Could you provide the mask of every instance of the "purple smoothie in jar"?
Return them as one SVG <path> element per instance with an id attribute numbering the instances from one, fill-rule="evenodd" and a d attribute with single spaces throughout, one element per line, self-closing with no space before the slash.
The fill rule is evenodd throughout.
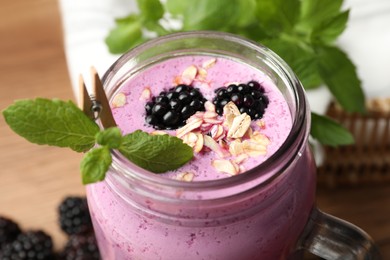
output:
<path id="1" fill-rule="evenodd" d="M 260 83 L 269 102 L 264 114 L 261 119 L 251 121 L 251 128 L 253 132 L 262 133 L 269 141 L 264 154 L 247 158 L 241 165 L 246 171 L 260 164 L 272 155 L 281 145 L 285 140 L 291 129 L 291 115 L 287 104 L 281 93 L 269 78 L 261 72 L 247 65 L 226 58 L 205 56 L 184 56 L 171 59 L 155 65 L 145 70 L 128 80 L 115 95 L 112 109 L 115 120 L 124 134 L 130 133 L 139 129 L 149 133 L 155 132 L 154 128 L 145 122 L 145 104 L 160 93 L 169 89 L 176 85 L 175 81 L 180 80 L 182 74 L 189 68 L 197 68 L 197 74 L 201 74 L 202 78 L 198 77 L 191 81 L 190 87 L 198 89 L 208 101 L 212 101 L 216 94 L 215 90 L 221 87 L 226 87 L 232 83 L 244 83 L 255 81 Z M 195 158 L 190 162 L 176 171 L 163 174 L 164 177 L 175 178 L 183 172 L 193 173 L 193 181 L 218 179 L 227 177 L 231 175 L 216 170 L 212 166 L 212 160 L 221 157 L 211 151 L 203 152 L 203 148 L 200 152 L 195 152 Z M 119 105 L 115 105 L 115 96 L 125 97 L 125 101 Z M 209 126 L 202 134 L 210 134 L 212 126 Z M 166 131 L 172 135 L 177 134 L 176 130 Z M 217 120 L 223 120 L 223 116 L 217 116 Z M 238 157 L 228 155 L 222 158 Z M 148 91 L 148 97 L 145 97 L 145 91 Z M 197 128 L 192 132 L 198 132 Z M 214 125 L 223 125 L 218 123 Z"/>
<path id="2" fill-rule="evenodd" d="M 250 128 L 267 138 L 266 152 L 256 156 L 248 156 L 239 165 L 239 170 L 234 174 L 225 173 L 213 164 L 214 160 L 235 160 L 237 156 L 230 154 L 222 158 L 211 149 L 195 153 L 194 160 L 177 170 L 157 175 L 143 170 L 127 161 L 114 151 L 114 164 L 105 181 L 87 186 L 87 195 L 97 238 L 103 259 L 292 259 L 296 244 L 309 216 L 314 203 L 315 185 L 315 172 L 313 160 L 307 145 L 307 113 L 304 96 L 298 81 L 286 75 L 283 67 L 268 50 L 232 36 L 204 33 L 168 37 L 134 50 L 120 59 L 105 77 L 105 84 L 108 89 L 115 120 L 124 134 L 140 129 L 150 133 L 156 130 L 145 122 L 145 103 L 155 96 L 178 83 L 178 76 L 192 66 L 200 70 L 204 64 L 209 64 L 202 80 L 189 82 L 201 91 L 205 99 L 211 101 L 217 88 L 233 83 L 260 82 L 270 102 L 261 119 L 251 121 Z M 143 63 L 131 57 L 138 53 L 151 53 Z M 191 173 L 191 179 L 180 179 L 184 173 Z M 165 130 L 169 134 L 176 135 L 179 130 Z M 179 41 L 186 43 L 178 46 Z M 136 63 L 141 64 L 130 69 Z"/>

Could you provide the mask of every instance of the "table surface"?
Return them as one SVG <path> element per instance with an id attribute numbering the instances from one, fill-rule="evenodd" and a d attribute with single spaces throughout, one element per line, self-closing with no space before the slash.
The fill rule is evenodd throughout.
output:
<path id="1" fill-rule="evenodd" d="M 32 1 L 12 0 L 2 0 L 0 11 L 0 85 L 1 90 L 0 101 L 0 110 L 4 109 L 16 99 L 40 97 L 68 99 L 74 99 L 72 92 L 65 59 L 61 24 L 58 3 L 52 0 L 36 0 Z M 57 249 L 65 243 L 66 238 L 59 228 L 57 221 L 57 206 L 64 197 L 70 195 L 84 195 L 85 192 L 80 180 L 79 165 L 81 155 L 64 148 L 58 148 L 31 144 L 12 132 L 6 124 L 1 115 L 0 120 L 0 215 L 7 216 L 17 221 L 23 229 L 42 229 L 52 235 Z M 380 248 L 384 259 L 390 259 L 390 185 L 388 183 L 368 186 L 350 187 L 345 187 L 334 189 L 318 188 L 317 203 L 322 210 L 353 223 L 359 226 L 372 236 Z"/>

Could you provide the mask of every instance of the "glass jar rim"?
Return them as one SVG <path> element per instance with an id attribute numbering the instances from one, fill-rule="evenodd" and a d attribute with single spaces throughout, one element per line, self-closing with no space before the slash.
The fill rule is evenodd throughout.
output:
<path id="1" fill-rule="evenodd" d="M 189 32 L 182 32 L 170 34 L 153 39 L 136 47 L 121 55 L 117 61 L 113 63 L 104 75 L 102 80 L 104 86 L 127 60 L 132 57 L 147 50 L 152 47 L 186 38 L 203 38 L 225 40 L 239 44 L 244 47 L 253 49 L 265 55 L 269 60 L 278 70 L 277 74 L 282 76 L 288 81 L 290 86 L 293 90 L 295 104 L 296 106 L 292 127 L 286 139 L 278 150 L 266 160 L 262 163 L 242 174 L 220 179 L 213 180 L 188 182 L 162 177 L 157 174 L 148 171 L 130 162 L 133 166 L 128 170 L 129 161 L 117 150 L 112 151 L 113 158 L 112 165 L 113 169 L 122 173 L 123 178 L 129 177 L 146 183 L 155 184 L 172 188 L 179 188 L 189 190 L 212 190 L 222 188 L 230 187 L 248 182 L 265 175 L 267 175 L 264 181 L 261 182 L 260 186 L 266 186 L 283 173 L 283 169 L 294 160 L 296 156 L 301 154 L 306 143 L 309 133 L 310 117 L 308 103 L 302 86 L 299 80 L 290 67 L 276 54 L 273 51 L 261 44 L 240 36 L 231 33 L 211 31 L 193 31 Z M 292 154 L 286 158 L 285 154 L 293 148 L 296 149 L 296 153 Z M 279 168 L 274 166 L 279 164 Z"/>

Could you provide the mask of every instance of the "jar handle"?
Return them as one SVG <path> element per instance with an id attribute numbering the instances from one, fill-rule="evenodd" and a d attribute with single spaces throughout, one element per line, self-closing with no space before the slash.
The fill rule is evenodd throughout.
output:
<path id="1" fill-rule="evenodd" d="M 372 238 L 361 229 L 347 222 L 325 213 L 324 213 L 318 209 L 314 209 L 303 234 L 300 248 L 308 251 L 315 255 L 327 260 L 335 260 L 339 259 L 348 260 L 380 260 L 381 258 L 380 253 Z"/>

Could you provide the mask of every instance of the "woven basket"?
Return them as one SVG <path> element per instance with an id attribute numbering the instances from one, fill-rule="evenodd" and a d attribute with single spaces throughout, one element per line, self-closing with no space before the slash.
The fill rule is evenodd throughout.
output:
<path id="1" fill-rule="evenodd" d="M 324 146 L 325 154 L 324 163 L 318 168 L 318 179 L 319 185 L 330 187 L 345 185 L 359 185 L 364 184 L 390 182 L 390 98 L 385 99 L 372 99 L 367 102 L 367 114 L 363 115 L 347 113 L 340 108 L 337 104 L 331 103 L 327 111 L 327 115 L 339 122 L 351 131 L 355 138 L 355 144 L 336 148 Z"/>

